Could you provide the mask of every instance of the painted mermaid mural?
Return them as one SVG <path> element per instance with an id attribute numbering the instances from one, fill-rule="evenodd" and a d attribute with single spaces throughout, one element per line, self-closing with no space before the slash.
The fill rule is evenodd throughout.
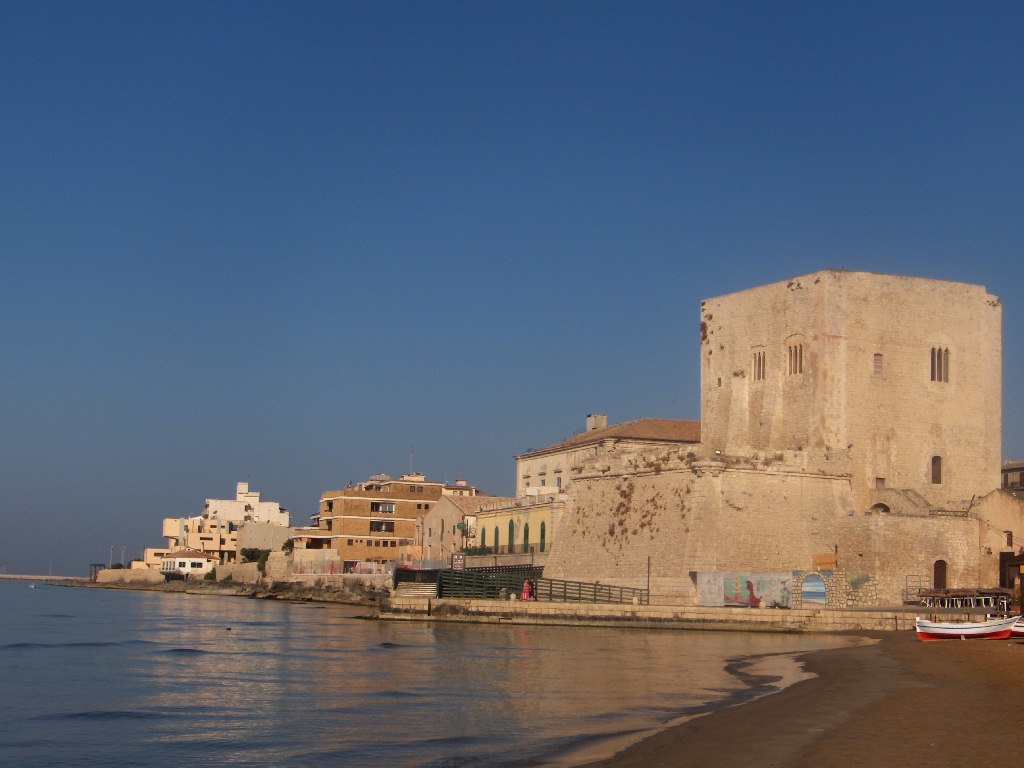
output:
<path id="1" fill-rule="evenodd" d="M 790 607 L 794 572 L 782 572 L 780 573 L 732 573 L 698 574 L 698 599 L 700 604 L 752 607 Z"/>

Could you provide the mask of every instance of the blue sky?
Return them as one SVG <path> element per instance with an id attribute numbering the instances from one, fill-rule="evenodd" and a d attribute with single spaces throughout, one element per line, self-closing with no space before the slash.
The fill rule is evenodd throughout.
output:
<path id="1" fill-rule="evenodd" d="M 239 479 L 292 510 L 294 523 L 307 522 L 321 492 L 378 472 L 424 471 L 433 479 L 464 478 L 495 495 L 514 491 L 514 455 L 570 437 L 594 411 L 616 422 L 644 416 L 699 419 L 699 300 L 826 268 L 887 272 L 982 284 L 1003 299 L 1004 457 L 1024 459 L 1024 419 L 1016 405 L 1024 364 L 1024 266 L 1024 6 L 1017 3 L 668 3 L 0 2 L 0 568 L 13 572 L 85 573 L 88 564 L 160 544 L 161 518 L 198 514 L 207 497 L 231 497 Z"/>

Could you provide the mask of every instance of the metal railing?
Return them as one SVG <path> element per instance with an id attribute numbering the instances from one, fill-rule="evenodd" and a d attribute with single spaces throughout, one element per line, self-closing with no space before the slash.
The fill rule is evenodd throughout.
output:
<path id="1" fill-rule="evenodd" d="M 457 571 L 449 569 L 440 572 L 438 596 L 442 598 L 503 599 L 520 595 L 525 579 L 532 578 L 535 586 L 535 599 L 539 601 L 648 605 L 650 600 L 649 590 L 593 583 L 544 578 L 538 577 L 541 569 L 537 567 L 537 575 L 532 575 L 530 570 L 513 573 L 482 573 L 470 571 Z"/>

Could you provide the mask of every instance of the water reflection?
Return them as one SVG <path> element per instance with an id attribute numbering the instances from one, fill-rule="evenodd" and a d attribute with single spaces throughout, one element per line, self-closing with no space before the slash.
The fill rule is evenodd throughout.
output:
<path id="1" fill-rule="evenodd" d="M 719 700 L 744 687 L 723 669 L 725 659 L 849 642 L 840 638 L 618 629 L 364 621 L 359 608 L 169 594 L 66 589 L 46 600 L 51 603 L 16 628 L 17 638 L 50 638 L 51 646 L 26 652 L 32 667 L 9 668 L 9 695 L 25 697 L 23 711 L 4 709 L 18 724 L 0 744 L 24 765 L 53 765 L 55 756 L 88 755 L 93 764 L 123 764 L 124 754 L 159 764 L 409 766 L 458 763 L 469 766 L 515 764 L 553 751 L 579 735 L 596 735 L 650 728 L 708 700 Z M 62 697 L 32 697 L 32 690 L 60 683 Z M 64 717 L 58 737 L 39 717 Z M 108 713 L 109 717 L 78 718 L 76 713 Z M 43 737 L 51 752 L 38 751 Z"/>

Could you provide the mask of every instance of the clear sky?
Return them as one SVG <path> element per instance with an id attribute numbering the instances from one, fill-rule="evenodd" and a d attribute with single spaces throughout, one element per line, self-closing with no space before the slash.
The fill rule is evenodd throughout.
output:
<path id="1" fill-rule="evenodd" d="M 464 478 L 493 495 L 514 492 L 514 455 L 570 437 L 596 411 L 613 423 L 640 417 L 699 419 L 699 300 L 828 268 L 896 273 L 981 284 L 1003 299 L 1004 457 L 1024 459 L 1024 418 L 1018 400 L 1024 371 L 1024 3 L 643 2 L 0 2 L 0 568 L 10 572 L 85 574 L 88 564 L 162 545 L 161 518 L 200 514 L 205 498 L 231 498 L 240 479 L 306 524 L 322 492 L 379 472 L 424 471 L 432 480 Z"/>

